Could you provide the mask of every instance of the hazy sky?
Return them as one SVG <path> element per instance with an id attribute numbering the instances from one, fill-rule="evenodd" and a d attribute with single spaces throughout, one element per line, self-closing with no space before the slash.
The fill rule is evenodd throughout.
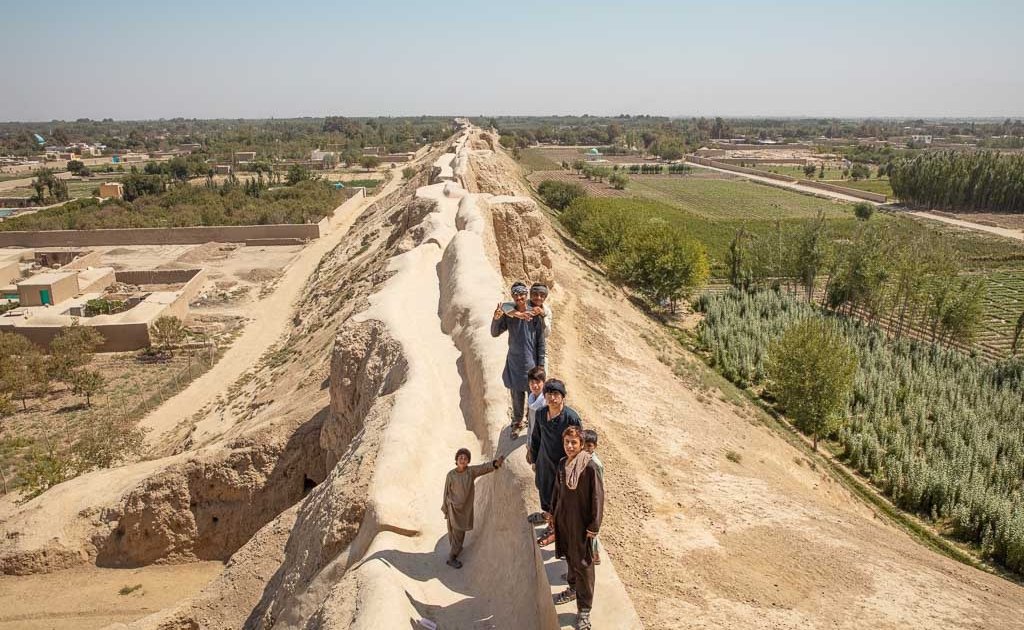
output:
<path id="1" fill-rule="evenodd" d="M 1024 1 L 931 1 L 869 0 L 796 2 L 714 1 L 618 1 L 416 2 L 400 0 L 352 3 L 303 0 L 196 1 L 106 0 L 101 2 L 4 0 L 0 5 L 0 120 L 48 120 L 56 118 L 273 117 L 337 115 L 482 114 L 585 114 L 893 116 L 1024 116 Z"/>

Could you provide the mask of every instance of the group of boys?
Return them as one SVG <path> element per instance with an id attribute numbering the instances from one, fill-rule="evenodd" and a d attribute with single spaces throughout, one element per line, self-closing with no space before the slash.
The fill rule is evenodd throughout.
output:
<path id="1" fill-rule="evenodd" d="M 537 542 L 542 548 L 556 542 L 556 556 L 566 558 L 568 587 L 555 597 L 557 605 L 577 600 L 579 628 L 588 628 L 595 581 L 594 565 L 600 564 L 600 548 L 597 537 L 603 513 L 603 464 L 595 454 L 598 438 L 596 431 L 583 429 L 579 414 L 565 403 L 567 392 L 562 380 L 546 378 L 546 341 L 551 329 L 552 314 L 550 306 L 545 304 L 549 289 L 539 282 L 528 288 L 524 283 L 518 282 L 511 286 L 512 303 L 498 303 L 491 325 L 492 337 L 508 332 L 509 348 L 501 379 L 510 392 L 512 407 L 510 433 L 513 440 L 526 428 L 528 433 L 527 461 L 533 468 L 542 510 L 527 517 L 531 524 L 548 524 Z M 504 462 L 504 455 L 486 464 L 470 466 L 470 451 L 461 448 L 456 455 L 456 468 L 449 472 L 445 484 L 443 511 L 448 522 L 448 532 L 451 549 L 447 565 L 461 569 L 459 558 L 466 531 L 473 528 L 473 485 L 476 478 L 500 468 Z M 578 506 L 570 513 L 562 509 L 563 521 L 573 521 L 572 529 L 560 521 L 556 527 L 559 511 L 559 493 L 578 502 L 575 492 L 580 482 L 580 470 L 569 471 L 569 463 L 581 450 L 584 455 L 577 463 L 591 470 L 586 486 L 587 496 L 586 505 Z M 558 531 L 571 533 L 568 540 L 559 540 Z"/>

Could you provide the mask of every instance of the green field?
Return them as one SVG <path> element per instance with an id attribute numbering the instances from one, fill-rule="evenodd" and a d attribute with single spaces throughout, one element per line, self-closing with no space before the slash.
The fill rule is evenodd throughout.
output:
<path id="1" fill-rule="evenodd" d="M 561 166 L 559 162 L 553 160 L 546 156 L 542 150 L 527 148 L 520 150 L 519 162 L 527 173 L 535 171 L 541 171 L 560 170 Z"/>
<path id="2" fill-rule="evenodd" d="M 800 179 L 807 179 L 849 188 L 893 196 L 892 188 L 887 177 L 879 178 L 874 177 L 855 181 L 849 178 L 844 178 L 842 169 L 834 168 L 826 168 L 825 178 L 819 178 L 817 173 L 812 177 L 807 177 L 803 171 L 803 167 L 794 165 L 757 165 L 757 169 Z"/>
<path id="3" fill-rule="evenodd" d="M 829 219 L 853 218 L 851 207 L 844 203 L 827 200 L 764 185 L 742 179 L 704 179 L 681 177 L 633 176 L 627 189 L 637 195 L 666 203 L 680 209 L 711 220 L 751 220 L 804 219 L 813 218 L 822 210 Z"/>
<path id="4" fill-rule="evenodd" d="M 1024 270 L 995 270 L 982 274 L 986 281 L 987 292 L 985 302 L 985 316 L 976 340 L 1001 354 L 1009 354 L 1017 320 L 1024 311 Z"/>

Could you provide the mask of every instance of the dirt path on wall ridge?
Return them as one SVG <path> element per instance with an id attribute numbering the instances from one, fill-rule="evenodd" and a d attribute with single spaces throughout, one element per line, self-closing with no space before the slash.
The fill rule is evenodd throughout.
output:
<path id="1" fill-rule="evenodd" d="M 552 295 L 556 318 L 548 350 L 550 375 L 566 380 L 569 402 L 600 435 L 599 452 L 606 466 L 606 518 L 601 537 L 647 628 L 1024 628 L 1024 588 L 934 553 L 876 515 L 762 423 L 758 411 L 734 392 L 718 390 L 701 361 L 685 352 L 670 335 L 644 315 L 587 262 L 559 243 L 553 257 L 558 286 Z"/>
<path id="2" fill-rule="evenodd" d="M 339 207 L 331 219 L 329 233 L 306 247 L 288 267 L 272 293 L 248 306 L 251 316 L 242 333 L 212 368 L 182 391 L 143 418 L 139 425 L 148 430 L 147 445 L 153 453 L 165 453 L 174 449 L 180 436 L 174 430 L 213 404 L 242 374 L 255 368 L 261 356 L 276 344 L 290 328 L 295 303 L 301 296 L 301 291 L 324 255 L 340 243 L 353 223 L 368 206 L 394 191 L 402 184 L 401 170 L 397 167 L 392 170 L 390 181 L 375 194 L 347 208 Z M 193 434 L 193 446 L 208 442 L 233 423 L 229 407 L 213 419 L 207 419 L 199 431 Z"/>

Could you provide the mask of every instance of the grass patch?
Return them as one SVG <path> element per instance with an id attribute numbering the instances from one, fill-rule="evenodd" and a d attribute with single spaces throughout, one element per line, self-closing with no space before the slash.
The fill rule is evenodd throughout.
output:
<path id="1" fill-rule="evenodd" d="M 727 451 L 725 457 L 730 461 L 739 464 L 742 462 L 742 455 L 734 450 Z"/>
<path id="2" fill-rule="evenodd" d="M 545 155 L 543 151 L 536 149 L 527 148 L 520 150 L 519 163 L 527 173 L 537 171 L 560 170 L 561 164 Z"/>
<path id="3" fill-rule="evenodd" d="M 118 591 L 119 595 L 125 596 L 130 594 L 142 588 L 142 583 L 131 586 L 127 585 L 123 587 Z"/>
<path id="4" fill-rule="evenodd" d="M 743 179 L 712 179 L 677 177 L 631 177 L 630 188 L 634 194 L 650 199 L 659 201 L 708 220 L 723 221 L 745 220 L 808 219 L 816 217 L 819 211 L 823 211 L 828 219 L 852 218 L 852 207 L 848 204 L 824 199 L 763 185 Z"/>

